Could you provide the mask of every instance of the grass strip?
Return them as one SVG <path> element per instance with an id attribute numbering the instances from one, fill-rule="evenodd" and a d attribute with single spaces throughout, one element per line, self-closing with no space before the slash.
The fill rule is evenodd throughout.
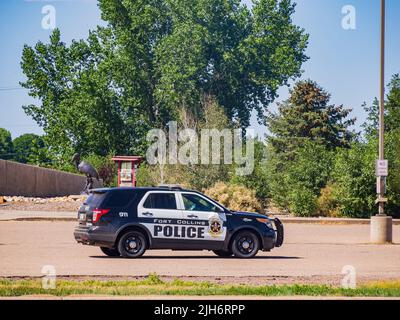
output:
<path id="1" fill-rule="evenodd" d="M 360 286 L 355 289 L 346 289 L 338 287 L 323 285 L 257 285 L 216 284 L 209 282 L 205 282 L 183 281 L 179 279 L 166 282 L 162 281 L 157 275 L 152 274 L 142 280 L 119 280 L 115 281 L 95 280 L 86 280 L 82 281 L 72 280 L 56 280 L 56 289 L 44 289 L 42 286 L 42 279 L 17 280 L 5 279 L 0 280 L 0 296 L 7 297 L 29 295 L 52 295 L 57 296 L 80 295 L 112 295 L 121 296 L 154 295 L 170 295 L 211 296 L 215 295 L 228 296 L 328 296 L 355 297 L 400 297 L 400 281 L 380 282 L 374 282 Z"/>

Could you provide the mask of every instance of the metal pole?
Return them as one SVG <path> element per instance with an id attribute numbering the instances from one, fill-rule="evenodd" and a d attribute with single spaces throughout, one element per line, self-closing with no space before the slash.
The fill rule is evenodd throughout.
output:
<path id="1" fill-rule="evenodd" d="M 384 117 L 385 95 L 385 0 L 381 0 L 381 45 L 380 78 L 380 95 L 379 118 L 379 160 L 384 160 L 385 155 L 384 152 Z M 380 176 L 380 198 L 384 198 L 384 178 Z M 380 200 L 379 205 L 379 215 L 385 216 L 384 206 L 384 202 Z"/>
<path id="2" fill-rule="evenodd" d="M 393 235 L 393 224 L 392 217 L 385 215 L 385 210 L 384 205 L 387 200 L 384 198 L 385 194 L 385 188 L 384 184 L 386 177 L 381 176 L 377 181 L 379 188 L 378 192 L 379 214 L 371 217 L 370 230 L 370 242 L 376 244 L 385 244 L 392 243 Z M 379 120 L 379 160 L 384 160 L 384 123 L 385 85 L 384 69 L 385 65 L 385 0 L 381 0 L 381 68 L 380 91 Z"/>

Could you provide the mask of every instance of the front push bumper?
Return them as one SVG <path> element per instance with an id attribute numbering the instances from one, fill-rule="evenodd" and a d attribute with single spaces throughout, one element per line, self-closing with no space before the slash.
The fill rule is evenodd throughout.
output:
<path id="1" fill-rule="evenodd" d="M 284 241 L 284 228 L 282 223 L 279 218 L 274 218 L 273 223 L 274 221 L 276 237 L 275 242 L 275 247 L 281 247 Z"/>

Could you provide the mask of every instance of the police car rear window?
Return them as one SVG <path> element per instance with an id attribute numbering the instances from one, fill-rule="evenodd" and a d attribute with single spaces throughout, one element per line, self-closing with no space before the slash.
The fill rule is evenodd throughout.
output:
<path id="1" fill-rule="evenodd" d="M 106 196 L 106 193 L 104 192 L 94 192 L 96 193 L 91 193 L 87 199 L 86 198 L 85 204 L 89 205 L 93 207 L 100 207 L 102 203 Z"/>
<path id="2" fill-rule="evenodd" d="M 152 209 L 170 209 L 172 210 L 177 209 L 176 201 L 174 193 L 151 193 L 147 198 L 143 205 L 145 208 Z"/>

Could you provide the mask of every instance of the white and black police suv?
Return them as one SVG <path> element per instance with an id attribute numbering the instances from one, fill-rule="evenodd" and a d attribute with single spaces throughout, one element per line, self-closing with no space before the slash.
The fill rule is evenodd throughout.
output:
<path id="1" fill-rule="evenodd" d="M 105 188 L 91 190 L 89 197 L 80 208 L 78 214 L 79 225 L 74 229 L 74 235 L 77 242 L 88 245 L 99 246 L 104 254 L 111 256 L 120 256 L 128 258 L 138 258 L 148 249 L 197 250 L 211 250 L 220 257 L 229 257 L 233 255 L 239 258 L 253 258 L 259 250 L 269 251 L 275 247 L 281 246 L 283 242 L 283 226 L 279 219 L 272 219 L 264 215 L 232 211 L 206 196 L 196 191 L 186 190 L 179 187 L 162 187 L 130 188 Z"/>

